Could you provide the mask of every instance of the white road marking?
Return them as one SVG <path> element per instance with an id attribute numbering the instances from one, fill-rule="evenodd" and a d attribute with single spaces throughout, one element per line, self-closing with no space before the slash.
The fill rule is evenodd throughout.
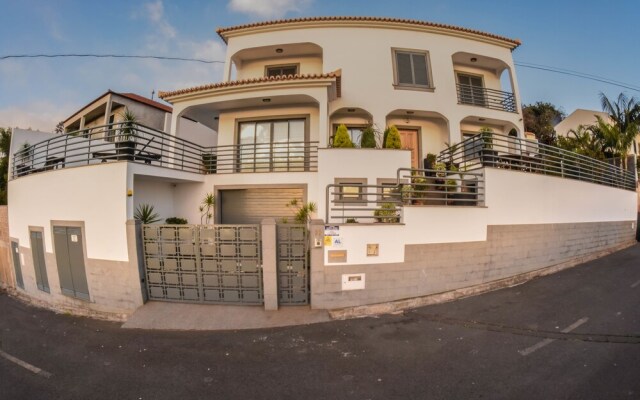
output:
<path id="1" fill-rule="evenodd" d="M 631 285 L 631 288 L 634 288 L 638 286 L 639 284 L 640 286 L 640 280 L 636 282 Z"/>
<path id="2" fill-rule="evenodd" d="M 34 373 L 42 376 L 46 378 L 51 378 L 52 374 L 17 358 L 1 350 L 0 351 L 0 356 L 26 369 Z"/>
<path id="3" fill-rule="evenodd" d="M 543 347 L 555 341 L 557 339 L 545 339 L 532 346 L 523 350 L 518 351 L 521 355 L 525 356 L 530 354 Z M 588 317 L 583 317 L 577 321 L 561 331 L 562 333 L 566 333 L 570 332 L 588 321 Z"/>

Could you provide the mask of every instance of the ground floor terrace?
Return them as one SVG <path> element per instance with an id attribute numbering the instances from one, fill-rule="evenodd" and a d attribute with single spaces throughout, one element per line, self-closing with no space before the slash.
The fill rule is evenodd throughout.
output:
<path id="1" fill-rule="evenodd" d="M 115 133 L 129 139 L 106 142 L 80 135 L 68 135 L 42 141 L 18 151 L 14 156 L 9 191 L 9 224 L 14 280 L 18 294 L 49 308 L 124 320 L 148 300 L 263 306 L 271 311 L 291 304 L 323 309 L 351 308 L 420 298 L 435 294 L 503 284 L 627 246 L 635 242 L 637 205 L 636 176 L 619 168 L 512 136 L 484 132 L 439 152 L 432 168 L 413 168 L 411 150 L 328 148 L 305 142 L 296 150 L 279 151 L 272 145 L 263 157 L 253 144 L 253 156 L 244 157 L 243 145 L 204 147 L 141 126 Z M 162 219 L 156 224 L 142 225 L 133 220 L 136 208 L 151 204 Z M 210 216 L 200 208 L 206 194 L 214 194 L 217 202 Z M 310 202 L 316 205 L 302 221 L 296 221 L 296 214 Z M 187 225 L 162 224 L 169 216 L 187 219 Z"/>

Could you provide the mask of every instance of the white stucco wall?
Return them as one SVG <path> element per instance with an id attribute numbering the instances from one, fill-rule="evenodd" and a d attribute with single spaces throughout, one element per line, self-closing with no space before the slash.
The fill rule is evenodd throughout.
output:
<path id="1" fill-rule="evenodd" d="M 85 235 L 87 246 L 87 258 L 120 261 L 128 261 L 126 230 L 127 213 L 126 202 L 127 163 L 108 163 L 99 165 L 65 169 L 30 175 L 9 182 L 9 216 L 10 236 L 19 240 L 21 246 L 30 247 L 28 226 L 36 226 L 45 228 L 45 246 L 47 252 L 53 252 L 51 236 L 51 221 L 85 221 Z"/>
<path id="2" fill-rule="evenodd" d="M 375 124 L 382 127 L 389 112 L 395 109 L 426 110 L 440 113 L 450 121 L 451 142 L 460 141 L 459 124 L 466 116 L 473 115 L 508 122 L 519 128 L 520 133 L 524 131 L 520 113 L 520 97 L 511 52 L 508 48 L 464 37 L 405 29 L 387 29 L 379 27 L 366 27 L 361 25 L 356 27 L 336 26 L 317 26 L 292 29 L 269 30 L 230 37 L 228 41 L 227 64 L 226 70 L 230 69 L 230 56 L 243 49 L 284 44 L 295 42 L 311 42 L 323 48 L 323 73 L 342 69 L 343 88 L 342 97 L 330 103 L 329 113 L 344 107 L 359 107 L 371 113 Z M 500 80 L 494 71 L 454 64 L 452 57 L 458 51 L 503 61 L 511 70 L 515 84 L 513 89 L 519 113 L 513 113 L 457 104 L 456 79 L 455 70 L 480 73 L 484 76 L 486 87 L 505 90 L 511 88 L 500 88 Z M 434 91 L 404 90 L 394 88 L 393 57 L 392 48 L 428 51 L 433 81 Z M 278 64 L 279 58 L 275 57 L 261 62 Z M 241 65 L 238 69 L 239 76 L 243 74 Z M 253 75 L 258 72 L 251 70 Z"/>
<path id="3" fill-rule="evenodd" d="M 322 58 L 315 56 L 301 56 L 297 57 L 286 57 L 278 58 L 277 61 L 266 59 L 243 61 L 237 71 L 238 71 L 236 79 L 241 80 L 251 78 L 257 78 L 265 76 L 265 70 L 266 66 L 279 65 L 286 65 L 299 64 L 299 74 L 318 74 L 322 73 Z"/>
<path id="4" fill-rule="evenodd" d="M 403 224 L 393 225 L 381 224 L 369 225 L 347 224 L 339 226 L 342 248 L 348 250 L 348 262 L 332 265 L 367 264 L 377 264 L 404 261 L 405 244 L 447 243 L 485 241 L 487 236 L 487 225 L 513 225 L 629 221 L 629 230 L 635 229 L 637 215 L 637 193 L 630 191 L 568 179 L 508 170 L 485 168 L 485 207 L 433 206 L 407 206 L 403 208 Z M 380 243 L 380 255 L 376 257 L 367 257 L 366 252 L 366 243 Z M 335 247 L 325 247 L 325 263 L 328 250 L 340 249 Z"/>

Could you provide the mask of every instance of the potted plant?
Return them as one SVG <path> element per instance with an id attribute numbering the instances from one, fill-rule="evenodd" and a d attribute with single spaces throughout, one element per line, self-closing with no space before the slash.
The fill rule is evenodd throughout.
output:
<path id="1" fill-rule="evenodd" d="M 481 158 L 482 164 L 494 165 L 496 161 L 497 152 L 493 150 L 493 130 L 489 127 L 480 127 L 481 153 Z"/>
<path id="2" fill-rule="evenodd" d="M 391 149 L 400 149 L 402 148 L 400 135 L 398 129 L 394 125 L 390 126 L 385 141 L 384 148 Z"/>
<path id="3" fill-rule="evenodd" d="M 135 155 L 135 126 L 137 122 L 137 118 L 133 112 L 126 107 L 124 111 L 121 115 L 122 119 L 122 123 L 120 131 L 119 140 L 115 142 L 116 151 L 118 160 L 133 160 Z"/>
<path id="4" fill-rule="evenodd" d="M 210 173 L 215 174 L 217 171 L 217 156 L 216 154 L 208 153 L 203 153 L 202 155 L 203 171 L 206 173 Z"/>
<path id="5" fill-rule="evenodd" d="M 372 126 L 370 125 L 363 130 L 360 140 L 361 138 L 360 147 L 363 148 L 376 148 L 377 145 L 375 136 L 375 132 Z"/>
<path id="6" fill-rule="evenodd" d="M 374 211 L 374 215 L 376 222 L 383 223 L 399 223 L 400 220 L 399 215 L 399 211 L 393 203 L 383 203 L 378 209 Z"/>
<path id="7" fill-rule="evenodd" d="M 428 153 L 424 160 L 424 169 L 430 170 L 434 168 L 434 164 L 436 163 L 436 155 L 432 153 Z M 433 172 L 428 171 L 427 174 L 429 176 L 433 176 Z"/>
<path id="8" fill-rule="evenodd" d="M 424 198 L 429 197 L 429 193 L 424 193 L 429 190 L 428 180 L 424 177 L 416 175 L 411 176 L 412 187 L 412 191 L 410 195 L 412 199 L 412 204 L 419 205 L 425 204 Z"/>
<path id="9" fill-rule="evenodd" d="M 349 135 L 347 128 L 344 124 L 340 124 L 338 128 L 334 137 L 333 146 L 335 148 L 353 148 L 355 147 Z"/>

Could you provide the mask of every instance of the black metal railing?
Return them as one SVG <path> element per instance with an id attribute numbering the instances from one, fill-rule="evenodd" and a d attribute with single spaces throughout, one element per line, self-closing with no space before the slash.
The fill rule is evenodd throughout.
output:
<path id="1" fill-rule="evenodd" d="M 215 173 L 301 171 L 316 171 L 317 165 L 318 143 L 309 141 L 301 142 L 215 146 L 204 146 L 142 125 L 124 122 L 91 128 L 55 137 L 32 145 L 28 145 L 14 153 L 11 175 L 14 178 L 30 174 L 74 166 L 98 164 L 114 161 L 125 161 L 170 168 L 188 172 L 207 174 Z"/>
<path id="2" fill-rule="evenodd" d="M 466 84 L 457 83 L 458 104 L 472 105 L 492 109 L 511 112 L 517 112 L 517 109 L 515 97 L 513 93 Z"/>
<path id="3" fill-rule="evenodd" d="M 326 189 L 326 221 L 341 223 L 401 223 L 403 219 L 403 207 L 409 205 L 446 206 L 484 206 L 485 192 L 484 176 L 482 172 L 467 172 L 424 169 L 399 168 L 395 182 L 390 181 L 386 184 L 376 185 L 346 183 L 342 184 L 329 184 Z"/>
<path id="4" fill-rule="evenodd" d="M 636 187 L 636 179 L 633 170 L 627 170 L 603 161 L 598 160 L 553 146 L 542 144 L 535 141 L 491 133 L 481 133 L 450 147 L 439 154 L 436 160 L 449 166 L 453 165 L 458 169 L 469 171 L 484 167 L 493 167 L 542 174 L 583 181 L 635 191 Z"/>

